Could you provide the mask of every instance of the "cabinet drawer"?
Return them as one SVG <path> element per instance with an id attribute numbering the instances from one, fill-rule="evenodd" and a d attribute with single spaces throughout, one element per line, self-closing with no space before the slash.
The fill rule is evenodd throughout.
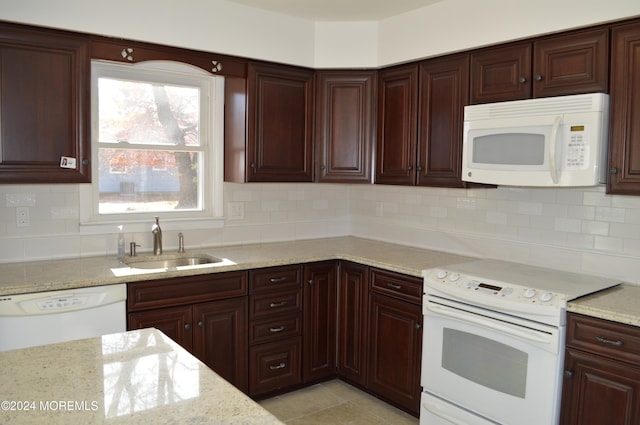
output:
<path id="1" fill-rule="evenodd" d="M 423 291 L 422 287 L 423 281 L 419 278 L 382 270 L 372 269 L 370 285 L 371 290 L 411 302 L 421 304 Z"/>
<path id="2" fill-rule="evenodd" d="M 275 319 L 255 321 L 250 324 L 249 335 L 251 345 L 268 342 L 289 337 L 299 336 L 301 331 L 301 325 L 300 314 L 298 314 L 281 317 Z"/>
<path id="3" fill-rule="evenodd" d="M 300 337 L 296 337 L 285 340 L 250 347 L 250 395 L 254 395 L 273 391 L 293 385 L 301 383 L 301 364 L 300 360 L 301 352 L 301 341 Z"/>
<path id="4" fill-rule="evenodd" d="M 620 360 L 630 362 L 636 364 L 640 364 L 640 328 L 634 326 L 622 324 L 576 314 L 568 314 L 567 345 L 596 353 Z"/>
<path id="5" fill-rule="evenodd" d="M 189 304 L 197 302 L 216 300 L 247 295 L 247 272 L 240 271 L 184 277 L 170 278 L 132 283 L 128 284 L 127 305 L 129 311 L 134 311 L 167 306 Z"/>
<path id="6" fill-rule="evenodd" d="M 302 291 L 299 289 L 295 291 L 288 291 L 255 295 L 250 296 L 250 319 L 252 320 L 273 317 L 284 314 L 291 313 L 296 313 L 301 311 L 302 299 Z"/>
<path id="7" fill-rule="evenodd" d="M 250 289 L 251 293 L 278 290 L 289 288 L 296 288 L 301 286 L 302 278 L 301 268 L 298 264 L 294 266 L 285 266 L 254 270 L 250 271 Z"/>

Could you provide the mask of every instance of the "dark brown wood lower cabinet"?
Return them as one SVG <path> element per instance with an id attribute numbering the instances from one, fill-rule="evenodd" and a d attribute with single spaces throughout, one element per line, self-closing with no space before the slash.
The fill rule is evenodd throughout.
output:
<path id="1" fill-rule="evenodd" d="M 566 354 L 565 369 L 571 375 L 564 378 L 563 404 L 563 425 L 635 425 L 640 424 L 640 367 L 632 367 L 627 364 L 577 350 L 568 349 Z"/>
<path id="2" fill-rule="evenodd" d="M 172 278 L 132 283 L 128 285 L 128 330 L 154 327 L 160 330 L 194 355 L 213 370 L 244 392 L 248 392 L 248 343 L 247 332 L 248 328 L 247 279 L 246 272 L 230 272 L 179 278 Z"/>
<path id="3" fill-rule="evenodd" d="M 336 300 L 337 296 L 336 287 L 337 276 L 336 263 L 332 261 L 304 265 L 304 287 L 303 320 L 304 324 L 302 349 L 303 355 L 302 374 L 304 383 L 312 382 L 336 376 Z"/>
<path id="4" fill-rule="evenodd" d="M 368 389 L 388 400 L 393 402 L 416 414 L 419 410 L 419 406 L 421 389 L 420 384 L 420 375 L 422 332 L 422 314 L 420 306 L 371 291 L 370 297 L 369 342 Z"/>
<path id="5" fill-rule="evenodd" d="M 194 355 L 213 370 L 241 390 L 246 392 L 248 379 L 247 370 L 247 301 L 246 297 L 237 298 L 183 306 L 152 309 L 128 314 L 128 329 L 138 329 L 152 327 L 160 330 Z"/>
<path id="6" fill-rule="evenodd" d="M 193 351 L 195 355 L 225 379 L 246 392 L 246 384 L 248 380 L 248 375 L 246 359 L 247 353 L 247 301 L 245 297 L 197 304 L 193 308 L 193 322 L 195 323 L 193 343 Z"/>
<path id="7" fill-rule="evenodd" d="M 366 385 L 366 376 L 367 330 L 366 324 L 367 314 L 367 301 L 369 268 L 359 264 L 341 261 L 338 285 L 338 322 L 337 326 L 338 338 L 337 372 L 342 378 L 359 385 Z"/>
<path id="8" fill-rule="evenodd" d="M 253 397 L 263 397 L 280 392 L 288 391 L 289 388 L 300 385 L 302 381 L 302 338 L 303 278 L 301 265 L 289 265 L 251 270 L 249 282 L 249 318 L 250 322 L 249 343 L 249 395 Z"/>
<path id="9" fill-rule="evenodd" d="M 640 328 L 632 326 L 573 313 L 569 313 L 567 323 L 567 347 L 566 351 L 562 398 L 561 425 L 640 425 Z"/>

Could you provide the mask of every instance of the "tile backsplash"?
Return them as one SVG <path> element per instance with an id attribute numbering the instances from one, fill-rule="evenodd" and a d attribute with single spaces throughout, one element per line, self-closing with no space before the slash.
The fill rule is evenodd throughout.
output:
<path id="1" fill-rule="evenodd" d="M 569 270 L 617 277 L 640 284 L 640 197 L 605 195 L 603 186 L 584 189 L 532 189 L 501 187 L 494 189 L 451 189 L 374 185 L 308 184 L 244 184 L 224 183 L 225 211 L 228 215 L 224 227 L 183 231 L 188 248 L 351 235 L 476 256 L 498 258 Z M 114 235 L 87 235 L 79 232 L 79 185 L 1 185 L 0 190 L 0 262 L 6 262 L 93 255 L 116 255 L 116 239 Z M 151 240 L 150 232 L 125 235 L 142 244 L 141 251 L 148 251 Z M 165 235 L 165 247 L 172 250 L 177 243 L 177 232 L 167 231 Z M 28 209 L 29 226 L 18 225 L 17 208 Z"/>

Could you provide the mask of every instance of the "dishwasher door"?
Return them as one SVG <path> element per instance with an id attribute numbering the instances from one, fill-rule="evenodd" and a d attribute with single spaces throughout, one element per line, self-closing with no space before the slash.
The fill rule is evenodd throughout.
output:
<path id="1" fill-rule="evenodd" d="M 4 351 L 98 336 L 126 331 L 126 284 L 118 284 L 56 291 L 4 296 L 0 297 L 0 351 Z"/>

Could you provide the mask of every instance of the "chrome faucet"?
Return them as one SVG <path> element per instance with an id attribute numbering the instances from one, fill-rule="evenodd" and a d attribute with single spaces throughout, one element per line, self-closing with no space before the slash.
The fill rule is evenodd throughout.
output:
<path id="1" fill-rule="evenodd" d="M 183 233 L 180 232 L 178 235 L 178 241 L 179 239 L 178 248 L 178 253 L 185 253 L 184 242 L 184 237 Z"/>
<path id="2" fill-rule="evenodd" d="M 162 254 L 162 232 L 161 228 L 159 224 L 159 217 L 155 215 L 155 223 L 152 227 L 153 241 L 153 251 L 154 255 L 158 255 Z"/>

